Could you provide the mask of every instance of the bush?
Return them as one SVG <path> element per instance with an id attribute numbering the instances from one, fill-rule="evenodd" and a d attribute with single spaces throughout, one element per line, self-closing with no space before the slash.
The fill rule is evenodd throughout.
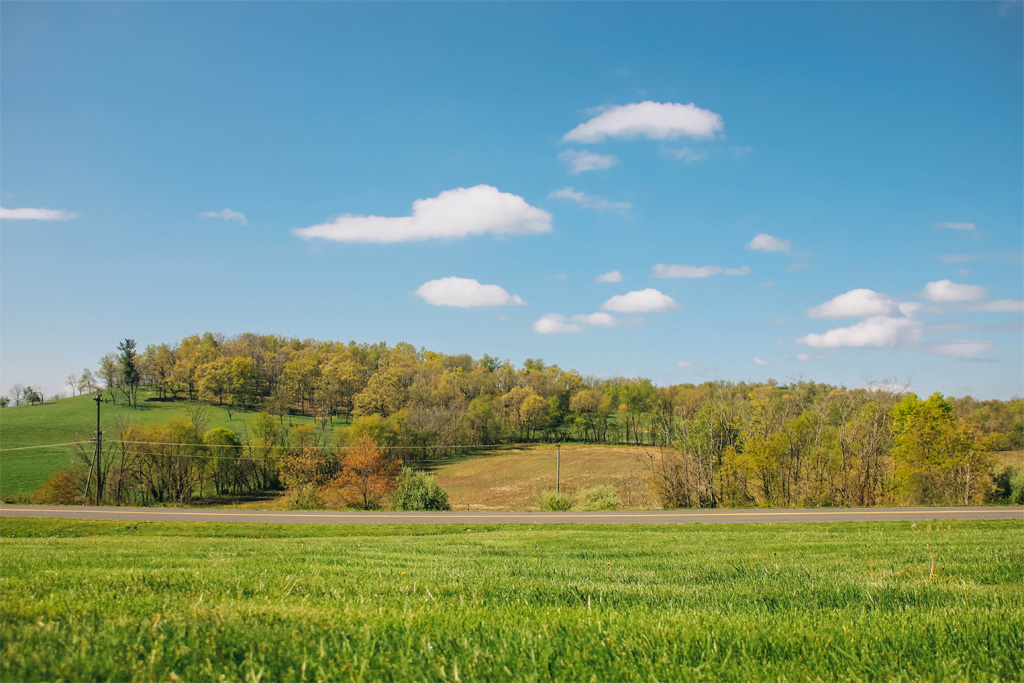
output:
<path id="1" fill-rule="evenodd" d="M 1024 468 L 1016 468 L 1009 466 L 995 476 L 993 496 L 994 502 L 1013 505 L 1024 505 Z"/>
<path id="2" fill-rule="evenodd" d="M 428 510 L 451 510 L 447 492 L 438 485 L 435 477 L 425 472 L 413 470 L 409 468 L 402 468 L 398 489 L 393 496 L 393 503 L 394 509 L 407 511 Z"/>
<path id="3" fill-rule="evenodd" d="M 283 497 L 283 505 L 286 509 L 295 510 L 314 510 L 323 509 L 325 505 L 320 489 L 313 485 L 308 484 L 296 488 L 292 488 L 287 491 Z"/>
<path id="4" fill-rule="evenodd" d="M 553 511 L 566 511 L 571 509 L 573 505 L 572 498 L 566 493 L 562 493 L 549 490 L 541 492 L 539 496 L 539 505 L 542 510 Z"/>
<path id="5" fill-rule="evenodd" d="M 576 505 L 579 510 L 590 511 L 597 511 L 618 510 L 621 506 L 621 501 L 615 488 L 609 485 L 600 485 L 595 487 L 581 491 L 578 495 L 576 501 Z"/>
<path id="6" fill-rule="evenodd" d="M 83 492 L 84 488 L 80 478 L 62 470 L 49 477 L 43 484 L 30 498 L 31 504 L 48 505 L 72 505 L 81 504 L 84 500 Z"/>

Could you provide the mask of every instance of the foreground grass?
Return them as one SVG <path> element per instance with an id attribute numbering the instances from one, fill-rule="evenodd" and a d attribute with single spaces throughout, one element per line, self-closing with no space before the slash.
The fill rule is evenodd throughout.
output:
<path id="1" fill-rule="evenodd" d="M 1024 645 L 1024 525 L 1021 521 L 680 526 L 342 526 L 101 522 L 5 518 L 0 525 L 2 600 L 0 679 L 15 680 L 512 680 L 622 681 L 629 680 L 1021 680 Z"/>

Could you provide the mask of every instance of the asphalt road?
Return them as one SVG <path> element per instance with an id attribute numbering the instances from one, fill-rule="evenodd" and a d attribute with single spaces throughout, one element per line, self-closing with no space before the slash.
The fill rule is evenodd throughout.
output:
<path id="1" fill-rule="evenodd" d="M 1024 507 L 933 507 L 887 508 L 771 509 L 745 509 L 596 512 L 542 512 L 458 511 L 442 512 L 274 511 L 215 509 L 80 507 L 0 505 L 0 517 L 40 517 L 92 520 L 172 521 L 277 523 L 356 524 L 495 524 L 519 523 L 536 524 L 561 523 L 605 524 L 748 523 L 821 522 L 892 520 L 924 521 L 942 519 L 1024 519 Z"/>

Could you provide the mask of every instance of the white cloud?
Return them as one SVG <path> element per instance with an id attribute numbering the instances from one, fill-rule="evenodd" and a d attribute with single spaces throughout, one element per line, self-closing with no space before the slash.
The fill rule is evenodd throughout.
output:
<path id="1" fill-rule="evenodd" d="M 938 343 L 930 346 L 928 350 L 933 354 L 967 358 L 977 356 L 995 346 L 995 342 L 982 340 L 962 340 L 943 343 Z"/>
<path id="2" fill-rule="evenodd" d="M 806 315 L 811 318 L 840 319 L 856 317 L 877 316 L 891 316 L 899 313 L 899 306 L 893 298 L 885 294 L 862 288 L 849 291 L 821 304 L 807 309 Z"/>
<path id="3" fill-rule="evenodd" d="M 967 307 L 963 312 L 1024 312 L 1024 300 L 997 300 L 973 304 Z"/>
<path id="4" fill-rule="evenodd" d="M 582 333 L 582 327 L 578 324 L 568 322 L 566 316 L 559 314 L 546 314 L 533 323 L 533 331 L 539 334 L 549 334 Z"/>
<path id="5" fill-rule="evenodd" d="M 618 325 L 619 321 L 608 313 L 597 312 L 590 314 L 581 314 L 573 315 L 571 319 L 574 322 L 587 325 L 607 327 L 614 327 Z"/>
<path id="6" fill-rule="evenodd" d="M 647 288 L 642 290 L 628 292 L 627 294 L 613 296 L 602 304 L 601 309 L 624 313 L 641 313 L 664 312 L 680 308 L 672 298 L 653 288 Z"/>
<path id="7" fill-rule="evenodd" d="M 549 198 L 559 198 L 572 200 L 584 207 L 602 212 L 611 211 L 618 211 L 624 213 L 628 212 L 631 208 L 631 204 L 627 202 L 613 202 L 600 197 L 576 191 L 571 187 L 565 187 L 550 193 Z"/>
<path id="8" fill-rule="evenodd" d="M 677 361 L 676 365 L 681 368 L 689 368 L 694 367 L 692 363 L 684 360 L 681 360 Z"/>
<path id="9" fill-rule="evenodd" d="M 228 221 L 238 222 L 241 225 L 246 225 L 247 223 L 244 213 L 233 210 L 229 208 L 226 208 L 220 211 L 207 211 L 199 214 L 200 217 L 211 218 L 219 218 Z"/>
<path id="10" fill-rule="evenodd" d="M 769 361 L 763 360 L 757 357 L 753 357 L 752 360 L 757 366 L 767 367 L 773 364 Z"/>
<path id="11" fill-rule="evenodd" d="M 723 128 L 721 116 L 708 110 L 700 108 L 693 104 L 645 102 L 600 107 L 599 114 L 565 134 L 562 141 L 599 142 L 609 137 L 644 137 L 656 139 L 673 139 L 683 136 L 705 138 L 713 136 Z"/>
<path id="12" fill-rule="evenodd" d="M 614 270 L 609 272 L 598 275 L 594 280 L 594 282 L 601 283 L 614 283 L 623 281 L 623 276 L 620 271 Z"/>
<path id="13" fill-rule="evenodd" d="M 570 173 L 574 175 L 587 171 L 600 170 L 606 169 L 619 163 L 618 158 L 614 155 L 607 155 L 595 154 L 585 150 L 580 151 L 574 150 L 565 150 L 558 155 L 558 160 L 570 165 Z"/>
<path id="14" fill-rule="evenodd" d="M 760 289 L 770 289 L 774 288 L 775 284 L 772 280 L 767 280 L 758 283 L 757 286 Z"/>
<path id="15" fill-rule="evenodd" d="M 961 302 L 974 301 L 984 298 L 987 294 L 986 288 L 978 285 L 958 284 L 946 279 L 927 283 L 921 293 L 921 297 L 933 302 Z"/>
<path id="16" fill-rule="evenodd" d="M 768 234 L 762 233 L 754 237 L 746 246 L 749 249 L 767 252 L 777 252 L 790 253 L 791 249 L 789 241 L 778 238 Z"/>
<path id="17" fill-rule="evenodd" d="M 517 295 L 511 295 L 503 288 L 497 285 L 484 285 L 473 279 L 454 277 L 447 277 L 429 281 L 420 286 L 414 293 L 430 305 L 467 308 L 489 306 L 526 305 L 525 301 Z"/>
<path id="18" fill-rule="evenodd" d="M 681 148 L 677 149 L 669 149 L 665 150 L 666 154 L 687 163 L 699 162 L 705 160 L 708 156 L 707 151 L 688 148 Z"/>
<path id="19" fill-rule="evenodd" d="M 810 354 L 804 353 L 799 353 L 796 358 L 800 362 L 804 362 L 810 359 Z"/>
<path id="20" fill-rule="evenodd" d="M 936 224 L 934 227 L 938 229 L 967 230 L 975 230 L 976 226 L 974 223 L 964 222 L 942 222 Z"/>
<path id="21" fill-rule="evenodd" d="M 874 316 L 849 327 L 834 328 L 823 334 L 809 334 L 796 340 L 798 344 L 802 344 L 817 348 L 857 347 L 890 348 L 900 345 L 912 345 L 920 341 L 923 327 L 921 323 L 905 318 L 898 318 L 882 316 Z"/>
<path id="22" fill-rule="evenodd" d="M 961 278 L 965 278 L 970 276 L 970 270 L 965 268 L 962 268 L 957 271 L 957 276 Z"/>
<path id="23" fill-rule="evenodd" d="M 791 321 L 789 319 L 782 317 L 773 317 L 771 320 L 772 323 L 779 324 L 783 324 L 788 323 Z"/>
<path id="24" fill-rule="evenodd" d="M 790 272 L 794 272 L 803 270 L 807 268 L 808 264 L 804 262 L 791 264 L 785 268 Z"/>
<path id="25" fill-rule="evenodd" d="M 707 278 L 718 274 L 733 275 L 746 275 L 751 273 L 751 269 L 747 266 L 736 268 L 724 268 L 720 266 L 698 266 L 674 264 L 667 265 L 658 263 L 652 267 L 652 278 Z"/>
<path id="26" fill-rule="evenodd" d="M 805 362 L 812 359 L 817 360 L 827 360 L 828 356 L 824 354 L 818 354 L 798 353 L 796 359 L 800 362 Z"/>
<path id="27" fill-rule="evenodd" d="M 0 219 L 7 220 L 32 220 L 55 221 L 70 220 L 78 217 L 78 214 L 64 210 L 54 210 L 42 208 L 25 208 L 9 209 L 0 207 Z"/>
<path id="28" fill-rule="evenodd" d="M 984 259 L 984 256 L 979 254 L 945 254 L 939 256 L 939 260 L 945 263 L 953 263 L 976 262 Z"/>
<path id="29" fill-rule="evenodd" d="M 478 185 L 473 187 L 448 190 L 434 197 L 414 201 L 410 216 L 398 217 L 370 216 L 347 214 L 337 216 L 327 222 L 305 228 L 292 229 L 293 233 L 304 238 L 319 238 L 342 242 L 393 243 L 434 239 L 458 239 L 473 235 L 489 234 L 495 235 L 547 233 L 552 230 L 552 214 L 528 204 L 523 198 L 486 185 Z"/>

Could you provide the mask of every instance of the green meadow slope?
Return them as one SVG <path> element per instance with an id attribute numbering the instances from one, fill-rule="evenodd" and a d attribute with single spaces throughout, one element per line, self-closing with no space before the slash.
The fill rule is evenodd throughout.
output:
<path id="1" fill-rule="evenodd" d="M 0 477 L 0 498 L 28 496 L 60 468 L 81 466 L 81 462 L 73 456 L 72 448 L 62 447 L 12 451 L 6 449 L 94 439 L 96 419 L 96 406 L 93 393 L 31 406 L 8 407 L 0 410 Z M 101 409 L 101 424 L 104 431 L 112 430 L 119 420 L 127 419 L 140 424 L 162 423 L 174 418 L 187 416 L 185 402 L 158 401 L 148 390 L 141 390 L 138 409 L 119 403 L 103 403 Z M 223 427 L 241 434 L 255 416 L 255 412 L 232 411 L 230 418 L 226 407 L 204 406 L 209 420 L 208 428 Z M 292 424 L 312 423 L 312 418 L 292 416 Z"/>

